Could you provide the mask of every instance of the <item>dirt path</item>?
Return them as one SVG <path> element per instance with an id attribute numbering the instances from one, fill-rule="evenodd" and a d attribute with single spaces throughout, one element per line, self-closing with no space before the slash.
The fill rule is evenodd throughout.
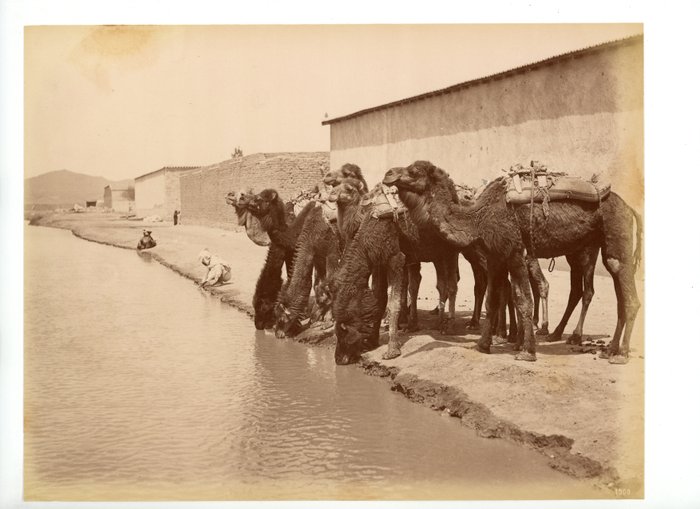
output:
<path id="1" fill-rule="evenodd" d="M 490 356 L 475 351 L 476 334 L 442 336 L 430 329 L 436 318 L 426 313 L 438 302 L 433 268 L 424 264 L 419 306 L 421 322 L 428 329 L 404 335 L 403 356 L 389 361 L 380 360 L 385 345 L 365 355 L 361 366 L 370 374 L 385 377 L 392 388 L 413 400 L 454 416 L 483 436 L 504 438 L 526 445 L 546 455 L 553 467 L 612 490 L 612 496 L 643 498 L 644 414 L 643 308 L 639 313 L 632 340 L 631 360 L 626 366 L 610 365 L 596 354 L 560 342 L 540 345 L 536 363 L 516 363 L 509 345 L 495 346 Z M 143 228 L 151 229 L 158 245 L 140 256 L 149 256 L 195 282 L 205 271 L 197 259 L 197 253 L 204 247 L 228 260 L 234 266 L 231 283 L 210 290 L 224 301 L 251 315 L 254 287 L 268 248 L 256 246 L 243 233 L 199 226 L 127 221 L 113 214 L 87 213 L 83 214 L 56 214 L 45 216 L 36 224 L 71 229 L 78 237 L 134 250 Z M 596 294 L 590 307 L 584 332 L 593 339 L 608 339 L 615 327 L 616 303 L 611 278 L 596 276 Z M 550 331 L 556 326 L 565 306 L 569 288 L 568 271 L 545 273 L 550 283 Z M 461 259 L 460 303 L 457 323 L 463 325 L 471 313 L 473 301 L 473 279 L 468 265 Z M 330 347 L 334 344 L 333 330 L 319 327 L 305 331 L 298 340 Z M 570 333 L 577 319 L 577 309 L 566 329 Z M 643 301 L 642 282 L 638 281 L 638 290 Z"/>

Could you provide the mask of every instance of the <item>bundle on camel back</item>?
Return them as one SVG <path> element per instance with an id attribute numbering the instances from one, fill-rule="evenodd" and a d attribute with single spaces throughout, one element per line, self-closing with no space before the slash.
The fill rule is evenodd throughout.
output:
<path id="1" fill-rule="evenodd" d="M 550 172 L 546 166 L 536 161 L 531 161 L 529 168 L 519 164 L 511 167 L 508 172 L 506 196 L 506 202 L 516 204 L 543 203 L 544 208 L 551 201 L 577 200 L 578 201 L 599 203 L 608 196 L 611 190 L 610 183 L 606 185 L 598 182 L 596 176 L 590 181 L 586 181 L 578 177 L 569 176 L 566 172 Z"/>
<path id="2" fill-rule="evenodd" d="M 400 196 L 416 222 L 432 228 L 447 241 L 459 247 L 466 247 L 478 242 L 485 247 L 488 259 L 489 290 L 494 289 L 507 273 L 511 275 L 518 316 L 521 325 L 515 350 L 526 349 L 515 356 L 517 360 L 536 361 L 536 345 L 532 323 L 532 300 L 527 278 L 526 247 L 536 245 L 535 255 L 548 258 L 574 253 L 578 254 L 595 249 L 602 249 L 603 260 L 614 282 L 618 303 L 618 323 L 606 354 L 612 363 L 626 363 L 629 353 L 629 342 L 639 304 L 633 276 L 641 256 L 642 218 L 616 194 L 611 191 L 597 203 L 579 200 L 551 201 L 546 217 L 542 206 L 534 207 L 534 199 L 529 204 L 514 204 L 506 202 L 507 180 L 502 177 L 490 182 L 471 207 L 452 203 L 449 174 L 426 161 L 418 161 L 407 167 L 394 169 L 386 173 L 384 183 L 398 187 Z M 477 349 L 489 354 L 497 292 L 488 291 L 487 318 Z M 637 248 L 634 249 L 633 223 L 637 221 Z"/>

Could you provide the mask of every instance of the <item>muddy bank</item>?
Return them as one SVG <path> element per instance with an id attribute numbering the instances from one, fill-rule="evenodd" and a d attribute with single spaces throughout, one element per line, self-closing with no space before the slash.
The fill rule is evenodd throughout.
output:
<path id="1" fill-rule="evenodd" d="M 552 467 L 578 478 L 587 478 L 594 484 L 612 489 L 611 496 L 643 497 L 643 370 L 643 310 L 640 311 L 632 341 L 632 356 L 627 366 L 610 365 L 596 354 L 558 342 L 539 346 L 537 363 L 516 363 L 509 345 L 494 346 L 492 355 L 484 355 L 474 350 L 478 335 L 461 330 L 459 335 L 443 336 L 431 330 L 435 318 L 427 313 L 437 302 L 434 273 L 431 267 L 424 265 L 419 308 L 423 331 L 403 335 L 403 356 L 389 361 L 381 360 L 385 345 L 365 355 L 361 366 L 367 373 L 384 377 L 392 389 L 419 403 L 456 418 L 482 436 L 513 441 L 546 455 Z M 147 256 L 196 283 L 205 271 L 197 259 L 198 252 L 205 247 L 227 259 L 234 269 L 230 284 L 205 290 L 215 295 L 224 302 L 252 316 L 252 298 L 257 278 L 265 258 L 266 248 L 254 245 L 243 233 L 198 226 L 128 221 L 114 214 L 86 213 L 82 214 L 50 214 L 34 220 L 34 224 L 70 229 L 77 237 L 134 251 L 143 227 L 152 230 L 158 245 L 139 256 Z M 593 339 L 607 340 L 615 327 L 616 305 L 611 279 L 596 276 L 596 293 L 587 318 L 585 332 Z M 550 283 L 550 331 L 562 314 L 569 288 L 568 272 L 546 273 Z M 471 315 L 473 296 L 471 271 L 462 259 L 458 324 L 462 325 Z M 333 329 L 326 324 L 319 324 L 297 337 L 298 341 L 330 348 L 334 345 Z M 575 324 L 578 310 L 566 330 L 570 332 Z M 640 281 L 637 286 L 643 299 Z"/>

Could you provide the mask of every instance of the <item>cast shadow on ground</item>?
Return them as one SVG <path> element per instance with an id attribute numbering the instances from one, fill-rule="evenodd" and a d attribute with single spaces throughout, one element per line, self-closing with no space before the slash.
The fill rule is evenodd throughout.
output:
<path id="1" fill-rule="evenodd" d="M 463 312 L 457 313 L 453 331 L 453 334 L 443 335 L 437 329 L 437 318 L 426 311 L 419 311 L 419 324 L 426 326 L 416 331 L 404 332 L 400 335 L 399 339 L 402 346 L 414 336 L 428 336 L 434 340 L 402 356 L 409 357 L 413 355 L 441 348 L 450 348 L 458 346 L 474 349 L 480 337 L 480 331 L 466 327 L 471 313 Z M 543 336 L 536 336 L 538 353 L 545 355 L 574 355 L 589 354 L 596 350 L 605 346 L 596 344 L 601 339 L 609 339 L 610 335 L 600 334 L 584 335 L 583 347 L 575 345 L 565 344 L 571 334 L 564 334 L 561 340 L 554 342 L 547 342 Z M 513 345 L 507 342 L 496 344 L 499 340 L 494 337 L 495 342 L 491 348 L 491 355 L 507 355 L 514 356 L 517 352 L 513 349 Z M 387 334 L 382 334 L 381 344 L 387 343 Z"/>

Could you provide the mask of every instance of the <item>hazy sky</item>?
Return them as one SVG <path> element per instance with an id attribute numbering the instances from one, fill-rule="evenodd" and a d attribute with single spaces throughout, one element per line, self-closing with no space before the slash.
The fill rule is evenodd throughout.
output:
<path id="1" fill-rule="evenodd" d="M 247 154 L 258 152 L 329 150 L 329 128 L 320 125 L 327 113 L 329 118 L 465 81 L 594 44 L 643 32 L 642 24 L 576 25 L 430 25 L 114 27 L 27 27 L 25 33 L 25 178 L 62 168 L 116 180 L 133 177 L 167 165 L 207 165 L 229 158 L 236 145 Z"/>

